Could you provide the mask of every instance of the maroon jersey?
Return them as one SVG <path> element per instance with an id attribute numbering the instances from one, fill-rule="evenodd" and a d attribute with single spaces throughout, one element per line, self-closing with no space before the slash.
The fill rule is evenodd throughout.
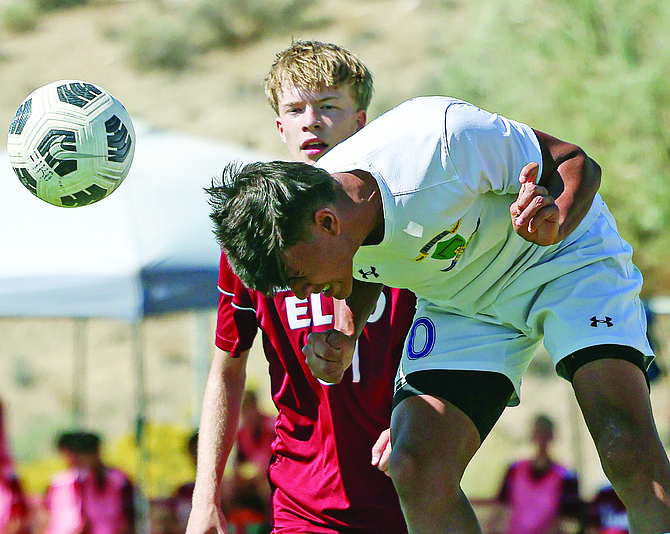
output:
<path id="1" fill-rule="evenodd" d="M 246 288 L 229 268 L 226 258 L 222 255 L 219 279 L 220 296 L 216 340 L 217 346 L 235 357 L 251 347 L 258 328 L 262 330 L 264 351 L 269 364 L 272 397 L 278 412 L 269 477 L 274 488 L 273 501 L 274 533 L 377 533 L 399 534 L 407 531 L 391 479 L 371 464 L 371 448 L 381 432 L 389 427 L 394 377 L 400 359 L 405 338 L 413 320 L 415 297 L 410 291 L 385 288 L 359 342 L 352 364 L 338 385 L 321 384 L 312 374 L 301 351 L 310 332 L 326 330 L 333 327 L 333 301 L 318 293 L 302 300 L 288 290 L 271 299 Z"/>

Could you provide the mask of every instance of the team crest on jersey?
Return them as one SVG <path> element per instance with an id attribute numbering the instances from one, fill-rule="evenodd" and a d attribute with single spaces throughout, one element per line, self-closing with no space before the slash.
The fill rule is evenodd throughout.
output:
<path id="1" fill-rule="evenodd" d="M 431 258 L 441 260 L 445 260 L 450 259 L 457 255 L 463 249 L 466 244 L 466 240 L 462 236 L 457 234 L 449 239 L 444 241 L 439 242 L 436 246 Z"/>
<path id="2" fill-rule="evenodd" d="M 461 224 L 460 218 L 452 227 L 441 232 L 434 237 L 423 246 L 420 250 L 419 255 L 413 260 L 418 262 L 422 261 L 427 257 L 429 252 L 432 247 L 438 243 L 442 239 L 447 236 L 456 232 L 459 228 Z M 445 258 L 435 258 L 438 259 L 447 259 Z"/>
<path id="3" fill-rule="evenodd" d="M 438 260 L 452 260 L 450 265 L 441 271 L 446 272 L 453 269 L 477 231 L 480 223 L 480 219 L 478 219 L 475 229 L 467 240 L 461 235 L 456 233 L 462 224 L 460 218 L 452 227 L 439 233 L 421 248 L 420 253 L 414 260 L 418 262 L 422 261 L 429 256 L 430 250 L 435 247 L 430 258 Z"/>

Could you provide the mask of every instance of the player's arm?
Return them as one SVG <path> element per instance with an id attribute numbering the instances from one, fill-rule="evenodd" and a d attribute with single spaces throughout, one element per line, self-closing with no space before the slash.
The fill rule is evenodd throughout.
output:
<path id="1" fill-rule="evenodd" d="M 222 478 L 228 457 L 236 439 L 242 401 L 246 378 L 246 368 L 249 352 L 245 351 L 238 358 L 232 358 L 228 352 L 216 348 L 205 390 L 199 432 L 196 477 L 192 506 L 187 528 L 187 534 L 226 533 L 228 528 L 220 506 L 221 498 L 220 491 Z"/>
<path id="2" fill-rule="evenodd" d="M 600 185 L 601 173 L 600 166 L 579 147 L 539 131 L 534 130 L 539 141 L 542 153 L 542 175 L 537 177 L 538 165 L 532 162 L 523 169 L 519 178 L 522 183 L 517 200 L 510 208 L 513 224 L 517 233 L 529 241 L 542 245 L 549 245 L 557 243 L 569 235 L 580 223 L 590 208 L 595 195 Z"/>
<path id="3" fill-rule="evenodd" d="M 376 305 L 383 288 L 383 284 L 368 283 L 359 281 L 354 279 L 352 291 L 347 300 L 334 299 L 334 328 L 323 332 L 312 332 L 307 339 L 307 343 L 303 348 L 306 361 L 314 376 L 328 383 L 340 383 L 345 371 L 351 364 L 356 343 Z"/>

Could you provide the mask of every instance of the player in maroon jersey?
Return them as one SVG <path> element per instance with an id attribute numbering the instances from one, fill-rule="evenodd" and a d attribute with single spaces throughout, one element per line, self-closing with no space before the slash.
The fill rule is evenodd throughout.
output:
<path id="1" fill-rule="evenodd" d="M 230 269 L 222 255 L 219 281 L 220 297 L 215 354 L 205 394 L 200 431 L 199 458 L 193 508 L 186 533 L 226 532 L 226 521 L 220 509 L 220 483 L 228 456 L 235 439 L 248 355 L 258 329 L 262 330 L 264 351 L 269 364 L 272 397 L 278 411 L 272 461 L 268 473 L 273 489 L 273 533 L 321 533 L 399 534 L 408 532 L 391 479 L 376 468 L 388 437 L 394 378 L 405 338 L 413 318 L 415 298 L 409 291 L 384 289 L 360 340 L 353 364 L 339 385 L 327 385 L 318 381 L 309 370 L 301 350 L 310 332 L 327 330 L 333 326 L 333 299 L 319 293 L 301 300 L 288 290 L 271 299 L 246 288 Z M 373 85 L 369 71 L 355 56 L 338 46 L 311 41 L 298 41 L 279 54 L 266 80 L 266 94 L 277 114 L 276 125 L 293 159 L 312 163 L 332 147 L 364 126 Z"/>

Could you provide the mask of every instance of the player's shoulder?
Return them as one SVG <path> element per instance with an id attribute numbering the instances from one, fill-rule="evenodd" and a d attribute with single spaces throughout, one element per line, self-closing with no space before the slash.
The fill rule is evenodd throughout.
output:
<path id="1" fill-rule="evenodd" d="M 455 139 L 462 137 L 466 138 L 471 130 L 479 130 L 491 128 L 495 121 L 497 114 L 492 113 L 481 108 L 473 104 L 460 100 L 453 99 L 446 109 L 445 123 L 447 134 L 450 138 Z"/>
<path id="2" fill-rule="evenodd" d="M 372 123 L 378 123 L 380 127 L 387 127 L 385 123 L 410 123 L 423 124 L 426 119 L 433 118 L 441 122 L 445 113 L 452 105 L 467 104 L 460 100 L 451 97 L 443 96 L 424 96 L 410 99 L 403 102 L 376 118 Z"/>

